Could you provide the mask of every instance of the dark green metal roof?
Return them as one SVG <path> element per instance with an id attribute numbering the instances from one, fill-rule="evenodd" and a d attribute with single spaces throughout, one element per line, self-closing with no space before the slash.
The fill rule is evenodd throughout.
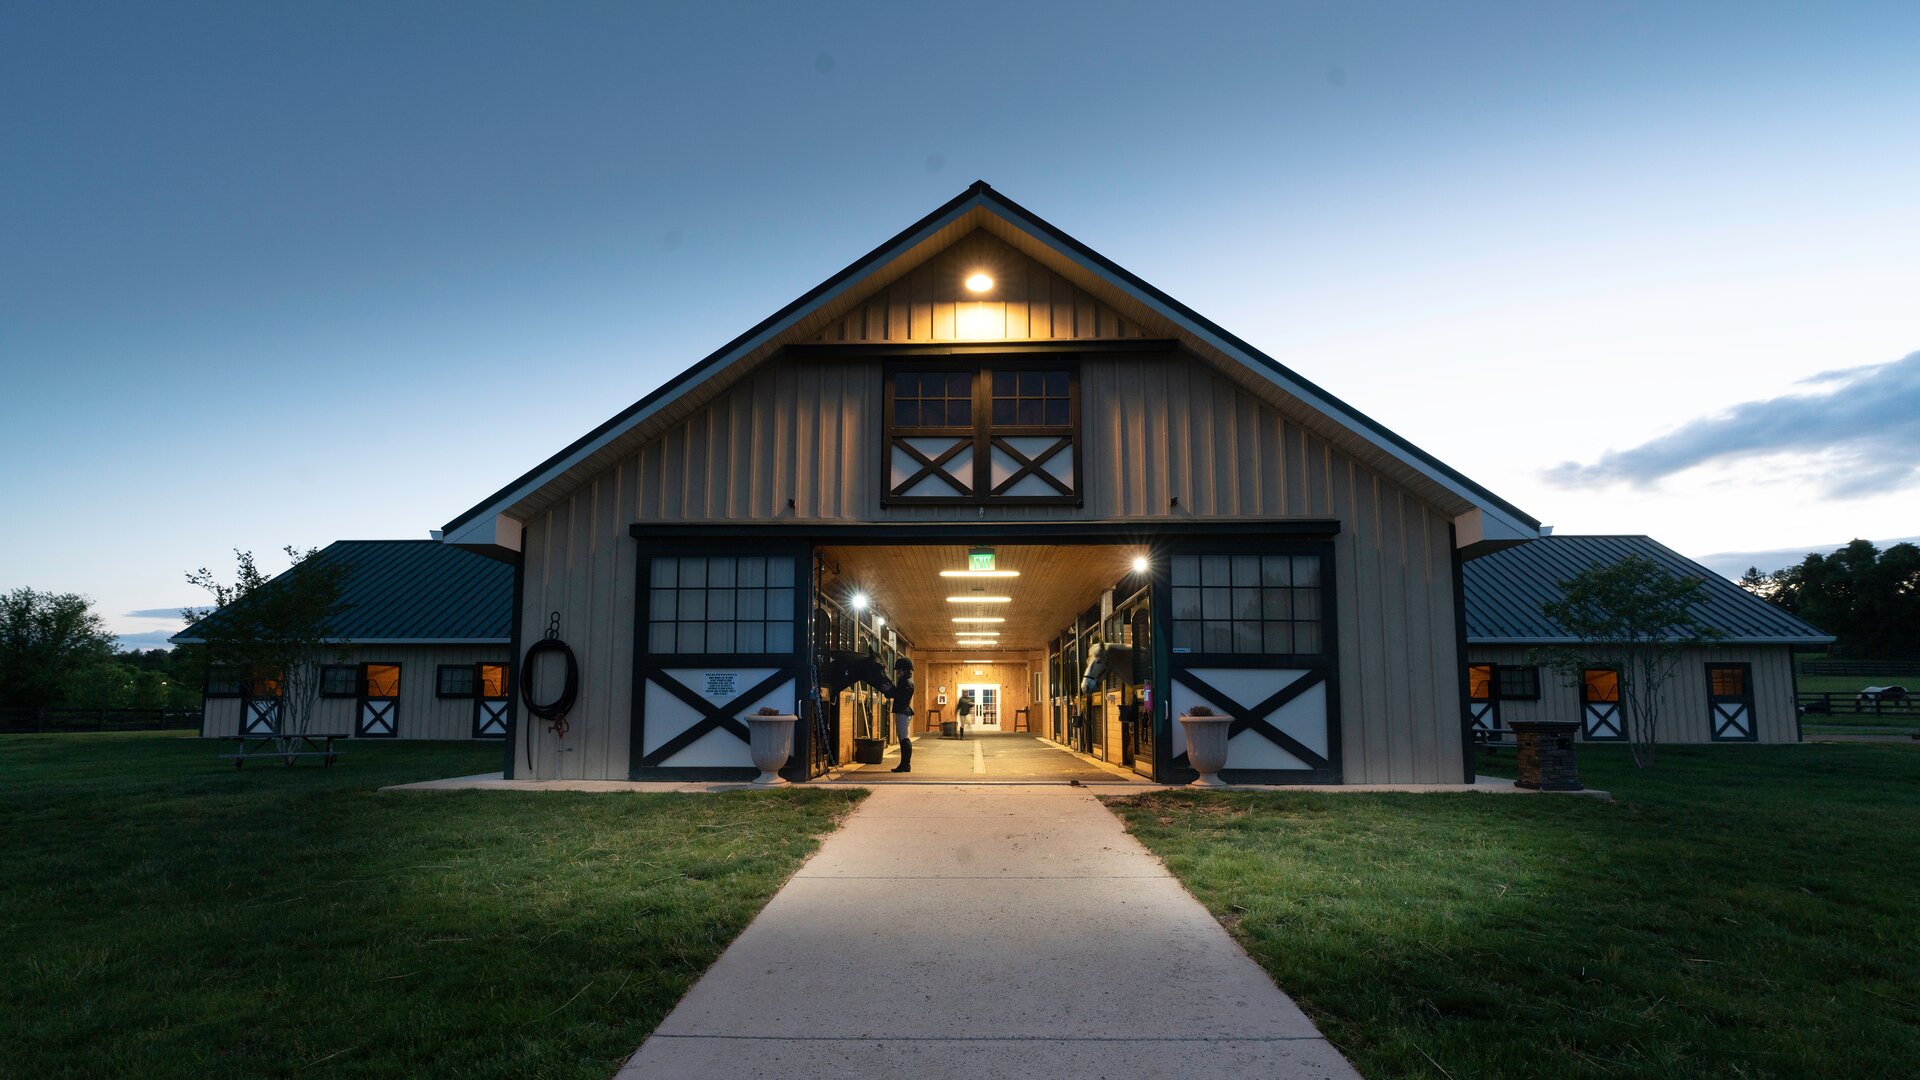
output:
<path id="1" fill-rule="evenodd" d="M 1562 597 L 1560 583 L 1593 566 L 1611 564 L 1631 555 L 1649 559 L 1679 576 L 1703 579 L 1709 598 L 1699 611 L 1704 621 L 1722 634 L 1722 641 L 1731 644 L 1827 645 L 1833 638 L 1778 607 L 1759 599 L 1729 580 L 1644 535 L 1549 536 L 1468 561 L 1463 570 L 1468 643 L 1476 644 L 1567 644 L 1574 641 L 1542 612 L 1542 604 Z"/>
<path id="2" fill-rule="evenodd" d="M 313 558 L 344 567 L 343 610 L 335 623 L 339 637 L 354 642 L 507 642 L 510 637 L 514 566 L 434 540 L 335 541 Z M 196 642 L 203 619 L 170 639 L 176 643 Z"/>

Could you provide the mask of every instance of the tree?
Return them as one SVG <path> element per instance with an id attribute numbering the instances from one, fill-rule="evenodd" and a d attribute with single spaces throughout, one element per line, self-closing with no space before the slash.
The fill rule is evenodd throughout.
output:
<path id="1" fill-rule="evenodd" d="M 183 613 L 203 645 L 207 664 L 231 672 L 257 695 L 277 697 L 281 705 L 275 735 L 297 737 L 307 733 L 318 694 L 321 668 L 341 643 L 332 625 L 342 609 L 344 567 L 320 558 L 317 548 L 303 552 L 287 546 L 293 565 L 276 579 L 259 571 L 252 553 L 236 550 L 237 569 L 235 582 L 226 585 L 204 567 L 187 574 L 187 581 L 212 593 L 216 608 L 211 612 L 188 608 Z"/>
<path id="2" fill-rule="evenodd" d="M 1697 608 L 1708 600 L 1704 580 L 1676 575 L 1652 560 L 1631 555 L 1610 564 L 1596 564 L 1560 583 L 1562 599 L 1542 603 L 1542 612 L 1578 643 L 1570 647 L 1536 650 L 1537 660 L 1576 681 L 1585 668 L 1611 668 L 1620 674 L 1622 712 L 1634 763 L 1641 768 L 1653 765 L 1658 739 L 1662 694 L 1686 649 L 1704 644 L 1719 636 L 1700 616 Z"/>
<path id="3" fill-rule="evenodd" d="M 0 705 L 42 707 L 62 704 L 64 688 L 79 670 L 113 659 L 113 638 L 85 596 L 18 588 L 0 597 Z"/>
<path id="4" fill-rule="evenodd" d="M 1772 589 L 1763 598 L 1837 637 L 1832 650 L 1836 655 L 1873 659 L 1920 656 L 1920 548 L 1910 543 L 1894 544 L 1883 552 L 1868 541 L 1857 539 L 1828 555 L 1808 554 L 1800 564 L 1778 570 L 1767 577 Z"/>

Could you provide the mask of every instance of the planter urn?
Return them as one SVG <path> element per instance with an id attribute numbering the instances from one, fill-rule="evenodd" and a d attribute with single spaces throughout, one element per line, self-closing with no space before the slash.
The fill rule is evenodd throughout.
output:
<path id="1" fill-rule="evenodd" d="M 1200 774 L 1191 786 L 1219 788 L 1228 786 L 1218 774 L 1226 766 L 1231 717 L 1218 715 L 1189 713 L 1178 717 L 1184 732 L 1189 764 Z"/>
<path id="2" fill-rule="evenodd" d="M 794 743 L 794 727 L 798 717 L 793 714 L 755 714 L 746 716 L 750 731 L 750 751 L 753 764 L 761 772 L 752 782 L 753 786 L 765 787 L 783 785 L 788 782 L 777 774 L 792 755 Z"/>

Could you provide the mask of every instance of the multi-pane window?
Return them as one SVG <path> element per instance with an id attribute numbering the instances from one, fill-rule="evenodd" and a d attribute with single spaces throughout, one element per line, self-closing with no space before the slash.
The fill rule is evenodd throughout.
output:
<path id="1" fill-rule="evenodd" d="M 440 665 L 437 670 L 437 681 L 436 696 L 442 698 L 469 698 L 474 696 L 476 679 L 476 669 L 469 665 Z"/>
<path id="2" fill-rule="evenodd" d="M 648 649 L 653 654 L 743 654 L 786 653 L 794 651 L 795 593 L 795 561 L 789 556 L 682 556 L 652 558 L 650 576 Z"/>
<path id="3" fill-rule="evenodd" d="M 1063 370 L 1016 370 L 992 372 L 992 422 L 995 427 L 1065 426 L 1071 422 L 1071 399 L 1069 374 Z"/>
<path id="4" fill-rule="evenodd" d="M 1511 666 L 1503 665 L 1498 668 L 1499 697 L 1504 700 L 1537 700 L 1540 696 L 1539 671 L 1537 666 Z"/>
<path id="5" fill-rule="evenodd" d="M 1173 651 L 1187 653 L 1316 655 L 1323 652 L 1321 565 L 1318 555 L 1176 555 L 1171 564 Z"/>
<path id="6" fill-rule="evenodd" d="M 221 669 L 217 668 L 210 671 L 207 677 L 204 694 L 208 697 L 241 697 L 242 681 L 238 673 L 230 669 Z"/>
<path id="7" fill-rule="evenodd" d="M 351 665 L 326 665 L 321 670 L 320 696 L 335 698 L 357 696 L 359 687 L 359 668 Z"/>
<path id="8" fill-rule="evenodd" d="M 970 428 L 974 425 L 972 372 L 902 371 L 893 375 L 894 406 L 893 421 L 895 428 Z"/>
<path id="9" fill-rule="evenodd" d="M 1710 699 L 1714 701 L 1740 702 L 1746 700 L 1746 668 L 1737 666 L 1721 666 L 1709 665 L 1706 670 L 1709 682 Z"/>

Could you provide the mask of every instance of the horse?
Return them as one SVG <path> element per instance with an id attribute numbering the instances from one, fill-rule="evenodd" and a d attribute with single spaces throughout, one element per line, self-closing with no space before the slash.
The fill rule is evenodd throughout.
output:
<path id="1" fill-rule="evenodd" d="M 820 672 L 820 685 L 837 695 L 859 682 L 890 696 L 894 691 L 894 686 L 887 676 L 885 668 L 877 658 L 865 653 L 831 651 Z"/>

